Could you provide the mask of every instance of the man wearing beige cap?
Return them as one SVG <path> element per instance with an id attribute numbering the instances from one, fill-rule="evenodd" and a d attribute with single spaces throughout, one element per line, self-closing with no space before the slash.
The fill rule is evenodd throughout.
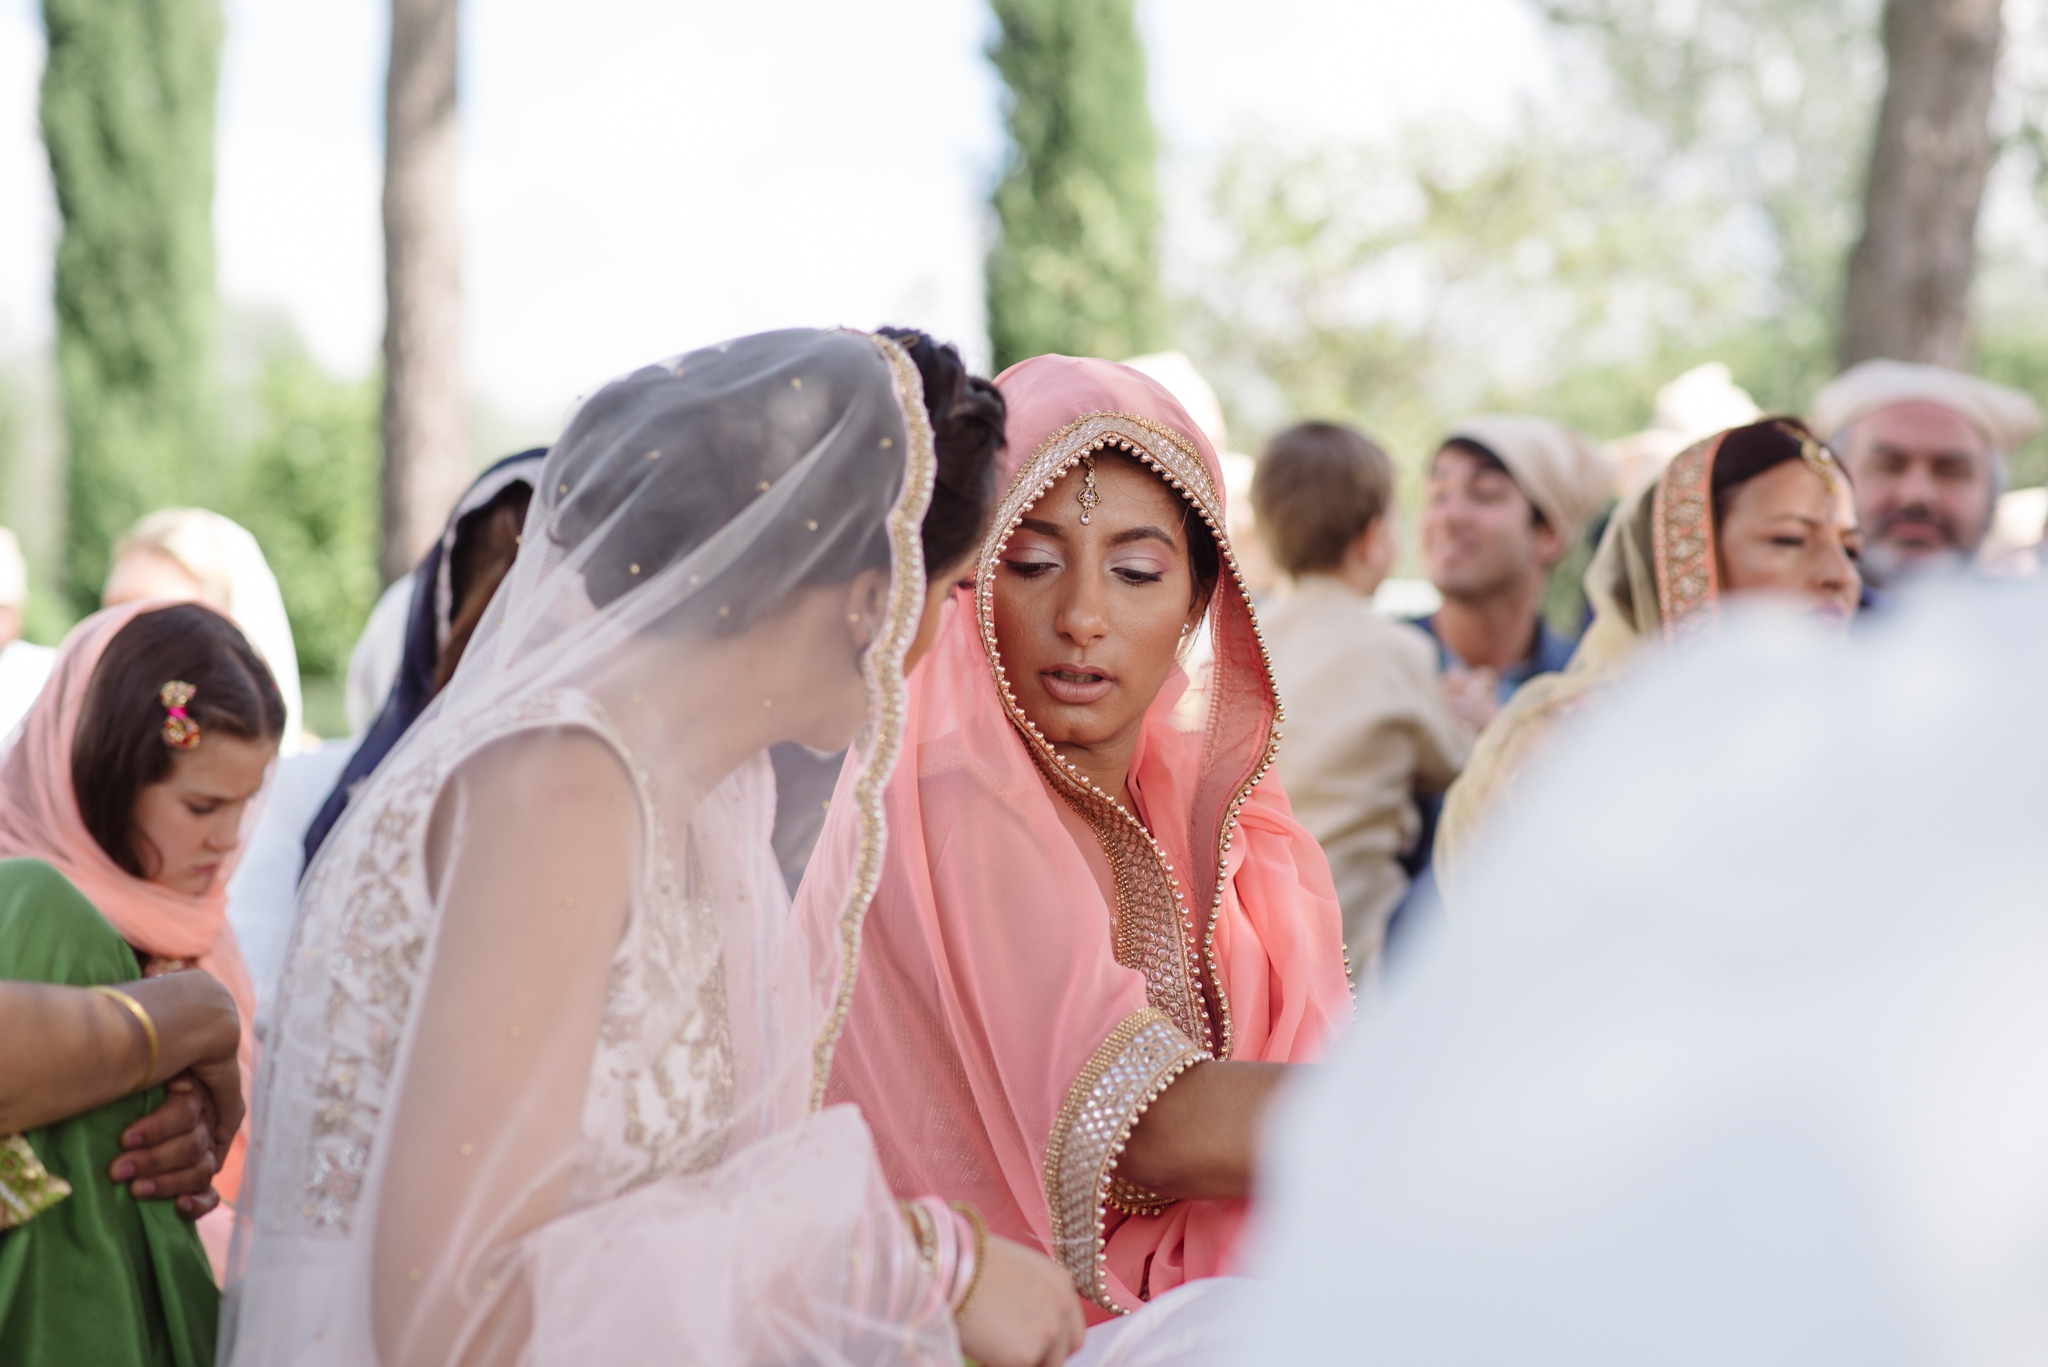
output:
<path id="1" fill-rule="evenodd" d="M 1547 419 L 1517 415 L 1485 415 L 1455 425 L 1429 465 L 1417 537 L 1425 572 L 1444 600 L 1437 612 L 1417 623 L 1436 640 L 1453 707 L 1478 727 L 1529 678 L 1565 667 L 1574 645 L 1549 630 L 1540 613 L 1548 573 L 1584 534 L 1612 497 L 1613 468 L 1599 445 L 1583 433 Z"/>
<path id="2" fill-rule="evenodd" d="M 54 664 L 55 650 L 20 640 L 28 587 L 26 563 L 14 532 L 0 526 L 0 739 L 9 733 L 39 693 Z"/>
<path id="3" fill-rule="evenodd" d="M 1813 402 L 1811 426 L 1831 443 L 1852 478 L 1865 544 L 1862 572 L 1869 582 L 1890 587 L 1907 574 L 1930 568 L 1966 566 L 1990 528 L 1994 505 L 2006 482 L 2005 458 L 2042 428 L 2042 415 L 2032 399 L 2017 390 L 1938 366 L 1877 359 L 1855 365 L 1822 389 Z"/>

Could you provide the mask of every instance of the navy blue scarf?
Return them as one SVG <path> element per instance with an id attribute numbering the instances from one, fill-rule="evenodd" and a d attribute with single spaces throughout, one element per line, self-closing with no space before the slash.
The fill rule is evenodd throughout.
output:
<path id="1" fill-rule="evenodd" d="M 530 485 L 546 454 L 546 448 L 534 448 L 499 460 L 479 475 L 451 512 L 444 534 L 429 549 L 412 575 L 412 592 L 401 665 L 386 701 L 304 836 L 304 870 L 311 867 L 314 857 L 345 811 L 356 787 L 365 781 L 422 714 L 435 693 L 433 680 L 451 605 L 441 603 L 440 580 L 460 520 L 487 503 L 513 481 L 506 476 L 516 467 L 529 466 L 524 472 Z"/>

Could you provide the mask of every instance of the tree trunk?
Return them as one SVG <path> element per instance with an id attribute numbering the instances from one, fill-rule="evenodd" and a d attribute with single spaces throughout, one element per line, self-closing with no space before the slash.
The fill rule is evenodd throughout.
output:
<path id="1" fill-rule="evenodd" d="M 387 583 L 409 572 L 439 531 L 472 472 L 462 368 L 457 99 L 458 0 L 392 0 L 390 57 L 386 107 L 386 162 L 383 202 L 387 304 L 385 360 L 382 574 Z"/>
<path id="2" fill-rule="evenodd" d="M 1988 121 L 2002 28 L 1999 0 L 1887 0 L 1883 25 L 1889 72 L 1867 183 L 1865 229 L 1849 267 L 1839 352 L 1844 366 L 1875 356 L 1961 367 L 1968 363 L 1970 294 L 1975 262 L 1975 228 L 1994 149 Z"/>

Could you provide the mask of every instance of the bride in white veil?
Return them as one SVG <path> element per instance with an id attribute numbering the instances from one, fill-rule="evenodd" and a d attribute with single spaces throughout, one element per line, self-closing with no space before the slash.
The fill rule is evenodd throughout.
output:
<path id="1" fill-rule="evenodd" d="M 619 379 L 585 403 L 547 459 L 514 567 L 452 682 L 366 785 L 308 873 L 266 1057 L 223 1328 L 225 1363 L 958 1362 L 953 1315 L 990 1268 L 1008 1268 L 1005 1293 L 1031 1300 L 1037 1268 L 938 1201 L 894 1202 L 854 1109 L 817 1110 L 883 840 L 879 795 L 899 745 L 904 669 L 928 596 L 919 527 L 934 481 L 933 441 L 917 365 L 886 337 L 792 330 L 733 341 Z M 853 744 L 858 838 L 814 854 L 809 875 L 833 891 L 834 921 L 797 925 L 770 846 L 775 791 L 765 748 L 788 739 L 826 751 Z M 1038 1351 L 1054 1361 L 1077 1341 L 1079 1318 L 1056 1268 L 1040 1259 L 1061 1325 Z"/>

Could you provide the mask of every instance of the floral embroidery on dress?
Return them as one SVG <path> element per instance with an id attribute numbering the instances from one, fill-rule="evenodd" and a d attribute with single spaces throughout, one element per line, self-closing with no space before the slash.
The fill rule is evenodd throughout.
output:
<path id="1" fill-rule="evenodd" d="M 570 1187 L 572 1206 L 613 1196 L 674 1172 L 696 1172 L 715 1165 L 724 1155 L 734 1091 L 732 1048 L 716 926 L 708 900 L 690 872 L 699 866 L 693 834 L 685 874 L 678 876 L 658 823 L 650 860 L 651 890 L 639 957 L 614 959 L 600 1031 L 600 1057 L 585 1099 L 585 1159 Z M 649 1049 L 639 1042 L 664 1031 Z"/>
<path id="2" fill-rule="evenodd" d="M 454 770 L 484 747 L 524 730 L 577 726 L 600 737 L 632 774 L 647 841 L 641 876 L 610 971 L 599 1042 L 583 1104 L 581 1148 L 568 1195 L 572 1207 L 603 1199 L 670 1173 L 700 1170 L 723 1155 L 733 1098 L 733 1057 L 717 922 L 687 869 L 677 871 L 648 779 L 596 700 L 573 690 L 556 690 L 483 712 L 424 753 L 400 753 L 398 771 L 374 778 L 357 800 L 362 814 L 339 827 L 309 876 L 305 906 L 340 906 L 339 915 L 303 921 L 289 955 L 268 1067 L 304 1067 L 317 1079 L 310 1101 L 278 1101 L 301 1112 L 277 1114 L 268 1124 L 257 1207 L 272 1232 L 348 1234 L 384 1129 L 399 1057 L 432 943 L 434 915 L 426 881 L 425 846 L 434 803 Z"/>

